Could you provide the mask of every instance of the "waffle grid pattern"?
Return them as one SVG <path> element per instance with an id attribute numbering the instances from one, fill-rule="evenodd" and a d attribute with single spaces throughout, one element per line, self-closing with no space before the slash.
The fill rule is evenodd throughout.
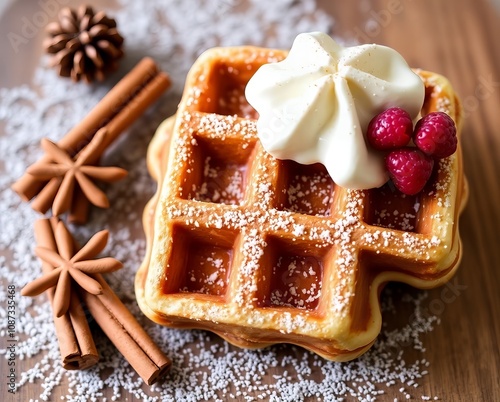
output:
<path id="1" fill-rule="evenodd" d="M 147 264 L 147 278 L 138 298 L 141 306 L 153 320 L 172 326 L 210 329 L 236 345 L 247 347 L 259 347 L 278 342 L 295 343 L 331 359 L 348 360 L 360 354 L 370 346 L 380 329 L 379 289 L 389 280 L 399 280 L 420 287 L 434 287 L 450 277 L 460 257 L 460 247 L 455 234 L 461 188 L 458 172 L 461 168 L 460 153 L 441 162 L 436 182 L 417 199 L 402 200 L 405 208 L 418 206 L 413 232 L 372 225 L 372 203 L 381 197 L 379 190 L 357 191 L 337 187 L 318 166 L 309 167 L 306 175 L 297 172 L 294 162 L 276 160 L 266 153 L 258 142 L 255 117 L 242 96 L 242 89 L 258 66 L 285 54 L 264 49 L 242 48 L 209 50 L 195 65 L 188 78 L 185 95 L 178 110 L 169 159 L 156 210 L 151 260 Z M 425 111 L 445 109 L 457 122 L 459 109 L 446 81 L 432 74 L 421 73 L 427 87 Z M 315 181 L 304 193 L 299 181 L 310 184 L 313 176 Z M 293 203 L 300 191 L 305 201 L 301 204 Z M 321 197 L 314 195 L 319 188 Z"/>

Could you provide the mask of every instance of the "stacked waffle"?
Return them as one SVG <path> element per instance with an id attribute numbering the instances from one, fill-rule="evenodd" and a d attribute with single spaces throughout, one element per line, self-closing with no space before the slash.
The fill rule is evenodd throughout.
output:
<path id="1" fill-rule="evenodd" d="M 462 256 L 458 229 L 458 216 L 466 202 L 467 187 L 463 172 L 460 144 L 455 154 L 440 161 L 435 173 L 422 192 L 414 196 L 403 195 L 388 184 L 372 190 L 350 190 L 336 185 L 322 165 L 301 165 L 292 161 L 275 159 L 262 148 L 257 136 L 256 113 L 244 97 L 245 85 L 261 65 L 285 59 L 287 52 L 251 47 L 209 49 L 192 67 L 177 114 L 160 126 L 149 148 L 148 163 L 151 174 L 159 182 L 158 191 L 145 208 L 144 223 L 148 244 L 147 254 L 136 278 L 137 299 L 143 312 L 155 322 L 173 327 L 206 329 L 241 347 L 256 348 L 278 343 L 297 344 L 330 360 L 345 361 L 357 357 L 370 347 L 381 329 L 380 291 L 388 281 L 401 281 L 420 288 L 430 288 L 445 283 L 454 273 Z M 427 90 L 421 115 L 434 111 L 445 111 L 461 130 L 460 102 L 445 77 L 418 70 Z"/>

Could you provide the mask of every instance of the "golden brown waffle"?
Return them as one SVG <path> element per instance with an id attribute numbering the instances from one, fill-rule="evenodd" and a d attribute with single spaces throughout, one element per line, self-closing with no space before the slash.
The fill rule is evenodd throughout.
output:
<path id="1" fill-rule="evenodd" d="M 158 130 L 148 152 L 148 167 L 159 184 L 158 192 L 145 209 L 144 224 L 148 242 L 148 252 L 136 278 L 136 293 L 141 310 L 155 322 L 173 327 L 206 329 L 241 347 L 255 348 L 283 342 L 299 345 L 330 359 L 341 361 L 356 358 L 370 347 L 381 329 L 380 290 L 389 281 L 401 281 L 420 288 L 435 287 L 447 281 L 455 271 L 461 258 L 461 245 L 458 232 L 458 216 L 465 203 L 467 188 L 462 169 L 461 148 L 452 156 L 439 162 L 438 173 L 418 196 L 403 196 L 388 184 L 379 189 L 364 191 L 349 190 L 336 186 L 321 165 L 304 166 L 291 161 L 277 161 L 263 150 L 256 135 L 256 113 L 245 100 L 243 88 L 261 64 L 284 59 L 286 52 L 250 47 L 211 49 L 199 58 L 188 75 L 185 91 L 175 119 L 170 117 Z M 426 85 L 426 98 L 422 114 L 437 110 L 448 112 L 460 130 L 461 118 L 459 103 L 449 83 L 444 77 L 428 72 L 419 72 Z"/>

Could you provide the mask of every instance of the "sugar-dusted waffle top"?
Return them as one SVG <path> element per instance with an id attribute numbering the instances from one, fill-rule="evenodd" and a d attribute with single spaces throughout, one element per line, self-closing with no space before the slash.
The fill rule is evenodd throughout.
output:
<path id="1" fill-rule="evenodd" d="M 461 150 L 440 162 L 436 174 L 421 193 L 415 196 L 404 196 L 388 184 L 373 190 L 349 190 L 335 185 L 322 165 L 300 165 L 292 161 L 278 161 L 264 151 L 257 138 L 256 114 L 244 97 L 245 84 L 262 64 L 283 59 L 286 52 L 250 47 L 211 49 L 199 58 L 188 75 L 184 95 L 175 118 L 168 119 L 158 130 L 149 150 L 148 165 L 159 186 L 157 193 L 145 209 L 144 222 L 148 243 L 148 252 L 136 278 L 136 293 L 140 307 L 148 317 L 161 324 L 184 328 L 200 328 L 213 331 L 234 344 L 245 347 L 259 347 L 282 342 L 297 344 L 328 358 L 341 361 L 354 358 L 368 349 L 380 331 L 381 323 L 379 292 L 387 281 L 401 281 L 424 289 L 442 284 L 452 276 L 460 261 L 461 247 L 458 232 L 458 216 L 465 203 L 467 188 L 463 175 Z M 427 89 L 422 114 L 437 110 L 447 112 L 461 129 L 461 117 L 459 103 L 448 81 L 443 76 L 419 71 Z"/>

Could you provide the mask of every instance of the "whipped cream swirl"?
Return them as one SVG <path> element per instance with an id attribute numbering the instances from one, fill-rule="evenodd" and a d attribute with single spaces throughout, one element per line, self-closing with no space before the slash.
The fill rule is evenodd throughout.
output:
<path id="1" fill-rule="evenodd" d="M 364 134 L 371 119 L 385 109 L 396 106 L 405 109 L 414 120 L 418 116 L 424 101 L 424 86 L 420 77 L 413 72 L 400 54 L 388 47 L 372 44 L 344 48 L 323 32 L 300 34 L 295 40 L 287 58 L 280 62 L 263 65 L 253 76 L 246 87 L 246 98 L 259 114 L 257 126 L 259 138 L 265 150 L 278 159 L 290 159 L 302 164 L 323 163 L 334 182 L 343 187 L 355 189 L 367 189 L 381 186 L 388 180 L 382 154 L 374 150 L 368 145 Z"/>

